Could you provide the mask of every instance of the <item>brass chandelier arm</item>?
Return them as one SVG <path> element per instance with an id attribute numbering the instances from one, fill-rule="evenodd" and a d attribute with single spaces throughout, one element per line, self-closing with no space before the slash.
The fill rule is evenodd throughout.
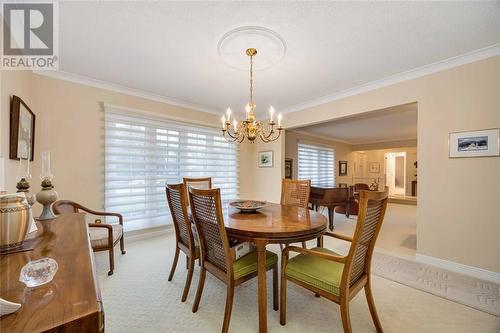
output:
<path id="1" fill-rule="evenodd" d="M 278 132 L 274 131 L 270 131 L 268 135 L 264 135 L 262 131 L 259 136 L 260 136 L 261 140 L 266 143 L 277 140 L 280 136 L 281 134 L 281 130 L 276 131 Z M 273 134 L 276 134 L 277 132 L 277 135 L 273 136 Z"/>
<path id="2" fill-rule="evenodd" d="M 235 136 L 233 135 L 226 130 L 223 130 L 223 136 L 226 140 L 228 142 L 232 143 L 237 141 L 240 143 L 243 141 L 238 141 L 242 136 L 244 137 L 243 135 L 239 134 L 241 135 Z"/>

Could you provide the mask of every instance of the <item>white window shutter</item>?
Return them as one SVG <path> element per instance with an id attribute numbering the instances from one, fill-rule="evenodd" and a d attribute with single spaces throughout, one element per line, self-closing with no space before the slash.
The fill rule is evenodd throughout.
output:
<path id="1" fill-rule="evenodd" d="M 333 148 L 316 145 L 302 143 L 298 143 L 298 179 L 311 179 L 311 185 L 332 187 L 335 186 L 335 152 Z"/>
<path id="2" fill-rule="evenodd" d="M 221 188 L 221 196 L 224 201 L 238 198 L 238 145 L 226 142 L 218 129 L 195 126 L 162 119 L 152 119 L 146 116 L 118 112 L 105 110 L 105 211 L 123 213 L 125 230 L 133 230 L 170 222 L 165 190 L 166 183 L 181 183 L 183 177 L 212 177 L 213 188 Z"/>

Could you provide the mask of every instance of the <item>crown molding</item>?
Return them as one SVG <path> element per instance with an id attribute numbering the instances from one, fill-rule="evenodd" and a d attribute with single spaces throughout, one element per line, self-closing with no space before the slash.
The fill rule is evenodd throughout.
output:
<path id="1" fill-rule="evenodd" d="M 388 77 L 373 81 L 351 88 L 328 95 L 317 98 L 301 103 L 283 109 L 282 113 L 290 113 L 299 111 L 344 98 L 391 85 L 405 81 L 417 78 L 460 66 L 500 55 L 500 43 L 499 43 L 457 56 L 419 67 L 414 69 L 389 76 Z"/>
<path id="2" fill-rule="evenodd" d="M 331 141 L 348 145 L 350 145 L 354 150 L 359 148 L 359 146 L 363 146 L 375 144 L 382 144 L 395 143 L 409 141 L 415 141 L 418 139 L 414 137 L 410 138 L 391 139 L 368 141 L 361 143 L 356 143 L 349 141 L 326 135 L 320 135 L 315 133 L 311 133 L 306 130 L 308 129 L 297 130 L 295 129 L 287 130 L 287 131 L 320 139 L 322 140 Z"/>
<path id="3" fill-rule="evenodd" d="M 183 101 L 173 98 L 171 98 L 137 89 L 105 81 L 99 80 L 84 76 L 63 71 L 33 71 L 33 73 L 39 75 L 61 80 L 84 85 L 96 88 L 103 89 L 115 92 L 150 100 L 171 105 L 208 113 L 220 115 L 221 112 L 205 106 L 193 103 Z"/>
<path id="4" fill-rule="evenodd" d="M 299 111 L 344 98 L 398 83 L 438 72 L 478 61 L 500 55 L 500 42 L 493 45 L 440 61 L 373 81 L 351 88 L 294 105 L 283 109 L 282 113 L 290 113 Z M 121 85 L 84 76 L 63 71 L 33 71 L 33 73 L 39 75 L 85 85 L 93 87 L 112 91 L 146 99 L 171 105 L 208 113 L 220 115 L 221 112 L 209 107 L 176 99 Z"/>
<path id="5" fill-rule="evenodd" d="M 353 143 L 352 145 L 353 147 L 360 146 L 371 145 L 378 144 L 382 144 L 395 143 L 409 141 L 417 141 L 417 138 L 415 137 L 407 137 L 409 138 L 393 139 L 389 139 L 372 141 L 368 141 L 365 143 Z"/>
<path id="6" fill-rule="evenodd" d="M 353 145 L 351 142 L 329 136 L 321 135 L 313 133 L 310 133 L 306 130 L 298 130 L 292 129 L 287 131 L 302 135 L 311 136 L 309 137 L 320 139 L 324 141 L 330 141 L 338 143 L 340 143 L 348 145 Z"/>

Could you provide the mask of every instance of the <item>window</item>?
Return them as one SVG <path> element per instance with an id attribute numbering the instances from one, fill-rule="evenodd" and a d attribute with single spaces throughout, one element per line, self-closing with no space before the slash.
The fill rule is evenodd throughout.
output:
<path id="1" fill-rule="evenodd" d="M 298 146 L 298 179 L 311 179 L 312 185 L 335 186 L 335 154 L 334 149 L 322 146 L 299 143 Z"/>
<path id="2" fill-rule="evenodd" d="M 166 120 L 150 119 L 145 116 L 117 113 L 106 110 L 105 117 L 105 211 L 118 212 L 124 215 L 124 230 L 134 230 L 161 224 L 170 223 L 169 212 L 165 191 L 165 183 L 181 183 L 184 176 L 195 177 L 212 177 L 213 186 L 221 189 L 222 200 L 230 200 L 238 197 L 238 156 L 237 145 L 226 142 L 221 136 L 220 130 L 184 124 Z"/>

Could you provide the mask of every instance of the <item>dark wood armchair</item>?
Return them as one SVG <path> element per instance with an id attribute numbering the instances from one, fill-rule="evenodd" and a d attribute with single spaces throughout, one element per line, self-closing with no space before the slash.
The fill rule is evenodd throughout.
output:
<path id="1" fill-rule="evenodd" d="M 308 249 L 292 246 L 286 247 L 282 252 L 281 275 L 281 289 L 280 322 L 284 326 L 286 322 L 286 296 L 287 280 L 292 282 L 326 298 L 340 305 L 343 328 L 346 333 L 352 332 L 349 313 L 349 301 L 364 287 L 370 312 L 377 332 L 383 332 L 376 310 L 371 289 L 371 261 L 375 245 L 384 217 L 387 203 L 388 191 L 387 186 L 383 192 L 360 190 L 358 222 L 353 238 L 328 232 L 324 235 L 350 242 L 351 246 L 347 256 L 342 256 L 330 250 L 320 247 Z M 296 252 L 300 254 L 289 259 L 289 252 Z"/>
<path id="2" fill-rule="evenodd" d="M 119 242 L 122 255 L 126 253 L 124 248 L 123 225 L 123 218 L 121 214 L 116 213 L 95 211 L 85 207 L 75 202 L 67 200 L 59 200 L 54 203 L 52 207 L 55 214 L 60 215 L 60 214 L 77 213 L 81 210 L 90 214 L 98 216 L 109 216 L 118 218 L 118 224 L 103 223 L 100 219 L 95 219 L 94 223 L 88 223 L 89 229 L 89 234 L 92 248 L 94 252 L 105 251 L 109 251 L 109 255 L 110 269 L 107 275 L 112 275 L 114 270 L 114 246 Z"/>
<path id="3" fill-rule="evenodd" d="M 227 286 L 225 311 L 222 332 L 224 333 L 228 332 L 232 308 L 235 287 L 257 276 L 257 254 L 255 250 L 236 260 L 233 260 L 228 238 L 226 232 L 223 218 L 220 193 L 220 189 L 204 190 L 191 187 L 189 191 L 191 210 L 199 234 L 201 250 L 201 268 L 198 287 L 193 305 L 192 311 L 197 312 L 203 289 L 207 270 Z M 274 309 L 278 311 L 278 291 L 277 254 L 266 250 L 266 270 L 273 270 L 273 297 Z"/>

